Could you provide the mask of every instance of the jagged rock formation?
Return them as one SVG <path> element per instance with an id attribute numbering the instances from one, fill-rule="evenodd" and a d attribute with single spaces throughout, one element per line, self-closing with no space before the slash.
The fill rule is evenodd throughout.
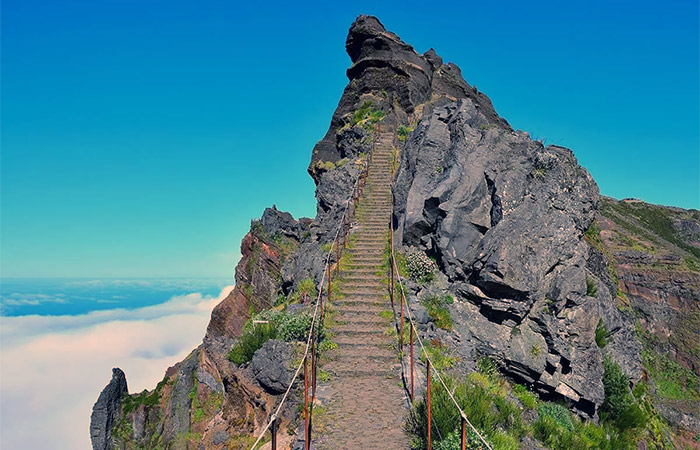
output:
<path id="1" fill-rule="evenodd" d="M 260 221 L 254 221 L 240 248 L 243 256 L 236 269 L 236 288 L 214 310 L 202 345 L 168 371 L 155 390 L 135 395 L 115 395 L 114 378 L 96 404 L 91 427 L 94 448 L 247 448 L 248 438 L 262 427 L 279 398 L 287 376 L 294 346 L 271 341 L 256 352 L 250 365 L 236 365 L 227 358 L 252 313 L 272 307 L 278 299 L 295 293 L 303 279 L 320 281 L 324 265 L 323 244 L 330 242 L 366 154 L 371 150 L 375 122 L 385 133 L 402 131 L 406 142 L 397 140 L 398 172 L 393 191 L 395 242 L 404 252 L 421 252 L 435 259 L 439 272 L 434 283 L 409 282 L 409 298 L 425 338 L 438 338 L 455 348 L 462 370 L 473 369 L 479 356 L 494 358 L 504 374 L 535 389 L 543 398 L 564 400 L 582 416 L 595 417 L 603 399 L 603 358 L 607 355 L 620 364 L 634 382 L 642 377 L 642 349 L 635 332 L 633 312 L 641 314 L 644 327 L 664 339 L 662 343 L 675 361 L 697 372 L 698 256 L 686 247 L 698 249 L 698 216 L 684 211 L 671 221 L 680 241 L 669 243 L 664 253 L 638 251 L 614 236 L 626 224 L 644 228 L 634 214 L 615 207 L 613 201 L 599 198 L 597 185 L 568 149 L 545 145 L 514 129 L 497 114 L 488 97 L 468 84 L 455 64 L 445 63 L 432 49 L 421 55 L 373 17 L 359 16 L 350 29 L 345 46 L 352 63 L 347 72 L 349 80 L 324 138 L 314 147 L 308 171 L 316 183 L 317 217 L 297 220 L 273 207 L 266 209 Z M 451 293 L 456 300 L 449 308 L 454 324 L 453 331 L 437 330 L 423 307 L 416 300 L 435 293 Z M 295 394 L 283 413 L 283 426 L 295 431 Z M 610 342 L 601 349 L 594 339 L 600 322 L 608 328 Z M 683 265 L 683 271 L 656 271 L 658 263 Z M 622 311 L 620 292 L 627 294 L 633 311 Z M 597 223 L 602 241 L 589 238 Z M 670 329 L 690 330 L 675 337 Z M 692 413 L 678 420 L 693 421 Z"/>
<path id="2" fill-rule="evenodd" d="M 118 368 L 114 368 L 111 380 L 99 395 L 98 399 L 93 407 L 90 426 L 90 433 L 93 449 L 98 450 L 108 450 L 113 448 L 113 441 L 112 430 L 116 424 L 122 418 L 122 397 L 128 394 L 128 390 L 126 378 L 124 372 Z"/>

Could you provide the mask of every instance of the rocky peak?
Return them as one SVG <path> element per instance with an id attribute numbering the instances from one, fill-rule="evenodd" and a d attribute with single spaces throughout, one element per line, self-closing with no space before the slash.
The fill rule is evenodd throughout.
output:
<path id="1" fill-rule="evenodd" d="M 114 448 L 114 444 L 112 436 L 112 430 L 114 426 L 121 417 L 122 412 L 121 403 L 122 397 L 128 395 L 128 388 L 125 374 L 120 368 L 113 368 L 112 378 L 108 385 L 104 388 L 99 396 L 97 401 L 93 407 L 91 418 L 90 431 L 92 446 L 94 450 L 110 450 Z"/>

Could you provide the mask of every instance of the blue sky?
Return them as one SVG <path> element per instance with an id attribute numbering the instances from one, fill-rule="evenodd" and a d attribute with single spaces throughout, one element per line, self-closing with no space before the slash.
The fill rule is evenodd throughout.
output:
<path id="1" fill-rule="evenodd" d="M 31 0 L 5 0 L 2 5 L 2 166 L 2 277 L 38 277 L 231 276 L 248 223 L 273 203 L 297 216 L 314 216 L 313 184 L 306 170 L 313 144 L 322 137 L 346 83 L 344 41 L 349 25 L 359 13 L 374 14 L 421 53 L 433 46 L 444 59 L 459 64 L 466 79 L 491 97 L 498 112 L 514 126 L 538 137 L 570 148 L 595 177 L 603 194 L 687 207 L 700 208 L 698 129 L 698 1 L 657 2 L 381 2 L 311 3 L 206 1 L 202 2 L 113 0 L 52 2 Z"/>

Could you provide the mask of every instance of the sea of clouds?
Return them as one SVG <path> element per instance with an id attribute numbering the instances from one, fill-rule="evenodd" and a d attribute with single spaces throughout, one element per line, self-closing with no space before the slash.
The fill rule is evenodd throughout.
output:
<path id="1" fill-rule="evenodd" d="M 132 309 L 112 309 L 71 316 L 52 316 L 32 315 L 0 318 L 0 448 L 35 450 L 57 449 L 90 450 L 89 423 L 92 407 L 102 389 L 110 381 L 113 367 L 120 367 L 125 371 L 130 393 L 152 388 L 162 379 L 166 369 L 183 358 L 201 342 L 213 308 L 232 290 L 229 285 L 217 296 L 207 296 L 196 293 L 173 297 L 164 303 Z"/>

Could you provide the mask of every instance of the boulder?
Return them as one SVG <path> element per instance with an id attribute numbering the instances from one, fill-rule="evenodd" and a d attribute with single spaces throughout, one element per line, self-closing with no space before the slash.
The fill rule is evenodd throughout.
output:
<path id="1" fill-rule="evenodd" d="M 272 394 L 280 394 L 286 391 L 291 380 L 294 372 L 289 368 L 293 352 L 292 346 L 288 343 L 275 339 L 271 339 L 264 343 L 262 347 L 255 352 L 250 366 L 256 380 L 266 391 Z"/>

